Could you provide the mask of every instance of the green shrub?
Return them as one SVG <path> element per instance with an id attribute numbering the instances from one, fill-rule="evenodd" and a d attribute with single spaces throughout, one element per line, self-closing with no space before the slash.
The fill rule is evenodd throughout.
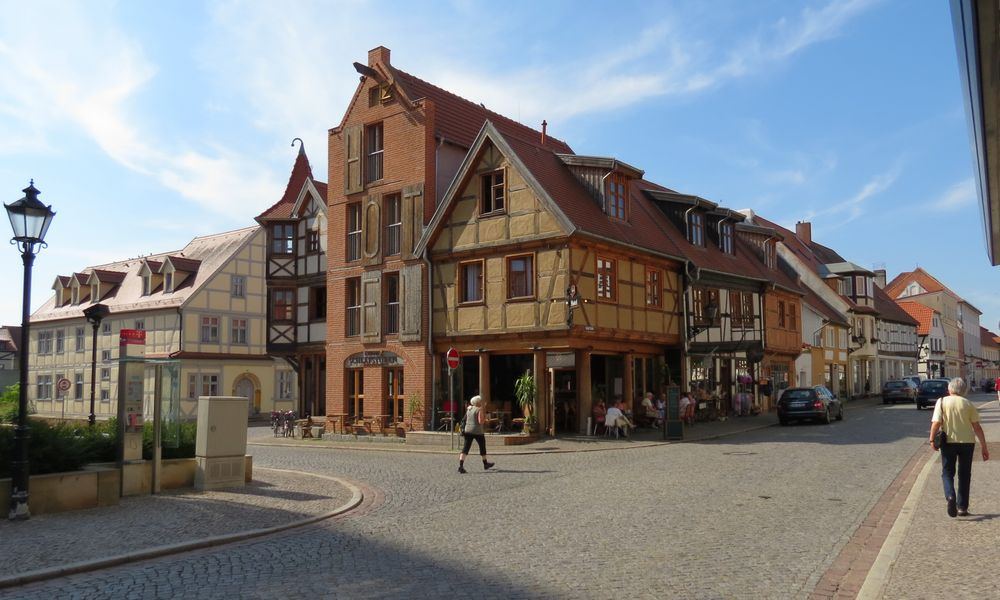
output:
<path id="1" fill-rule="evenodd" d="M 19 395 L 19 384 L 14 384 L 7 387 L 0 396 L 0 423 L 15 423 L 18 415 Z"/>
<path id="2" fill-rule="evenodd" d="M 195 456 L 197 423 L 193 422 L 183 422 L 178 424 L 169 423 L 163 423 L 161 434 L 162 439 L 161 443 L 162 447 L 161 459 L 183 458 L 190 458 Z M 153 423 L 148 421 L 144 424 L 143 437 L 143 458 L 150 461 L 153 457 L 153 444 L 154 440 Z M 179 445 L 175 448 L 167 446 L 167 440 L 171 433 L 170 428 L 178 428 Z"/>
<path id="3" fill-rule="evenodd" d="M 114 460 L 115 446 L 113 434 L 106 437 L 97 429 L 93 430 L 86 426 L 66 423 L 51 425 L 43 421 L 29 421 L 28 453 L 29 473 L 34 475 L 78 470 L 85 465 L 94 462 L 106 462 Z M 14 454 L 15 430 L 13 426 L 0 427 L 0 478 L 10 477 L 10 469 Z"/>

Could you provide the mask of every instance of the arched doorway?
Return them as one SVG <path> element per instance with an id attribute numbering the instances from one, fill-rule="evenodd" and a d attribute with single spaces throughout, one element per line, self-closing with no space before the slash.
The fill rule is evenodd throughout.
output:
<path id="1" fill-rule="evenodd" d="M 259 414 L 260 410 L 260 397 L 257 391 L 257 387 L 252 379 L 247 376 L 242 376 L 234 383 L 234 396 L 247 398 L 248 402 L 248 414 L 251 415 Z"/>

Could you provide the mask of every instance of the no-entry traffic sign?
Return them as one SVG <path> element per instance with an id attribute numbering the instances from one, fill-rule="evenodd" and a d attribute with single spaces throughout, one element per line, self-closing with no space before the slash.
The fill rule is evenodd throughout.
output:
<path id="1" fill-rule="evenodd" d="M 453 348 L 449 348 L 446 355 L 447 359 L 447 364 L 450 369 L 454 369 L 458 368 L 459 364 L 459 354 L 457 350 Z"/>

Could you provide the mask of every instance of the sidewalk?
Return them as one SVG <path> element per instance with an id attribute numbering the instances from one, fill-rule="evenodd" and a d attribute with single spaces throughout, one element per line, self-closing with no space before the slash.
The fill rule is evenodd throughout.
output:
<path id="1" fill-rule="evenodd" d="M 997 541 L 1000 537 L 1000 411 L 997 400 L 982 404 L 977 402 L 991 456 L 990 460 L 984 463 L 977 445 L 973 467 L 969 512 L 971 516 L 952 518 L 947 517 L 940 472 L 941 468 L 937 452 L 925 464 L 871 569 L 858 597 L 864 599 L 908 600 L 918 598 L 947 598 L 951 599 L 1000 597 L 1000 577 L 996 572 Z"/>
<path id="2" fill-rule="evenodd" d="M 241 540 L 315 522 L 356 508 L 364 499 L 360 488 L 332 477 L 254 466 L 254 480 L 244 488 L 203 492 L 180 490 L 157 495 L 123 498 L 119 506 L 36 516 L 24 522 L 0 521 L 0 589 L 40 580 Z M 490 446 L 490 454 L 509 454 L 612 451 L 675 443 L 696 443 L 752 430 L 778 425 L 773 413 L 705 423 L 686 428 L 682 441 L 663 441 L 661 430 L 639 429 L 628 439 L 587 436 L 558 437 L 520 446 Z M 335 441 L 274 438 L 267 426 L 250 427 L 248 453 L 252 455 L 254 446 L 273 445 L 399 452 L 456 453 L 449 445 L 409 447 L 392 437 L 387 439 L 342 436 Z M 848 410 L 876 404 L 878 399 L 866 399 L 848 404 Z"/>

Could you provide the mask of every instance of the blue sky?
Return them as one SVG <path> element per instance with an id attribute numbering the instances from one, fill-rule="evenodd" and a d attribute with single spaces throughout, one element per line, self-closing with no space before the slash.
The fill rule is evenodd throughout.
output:
<path id="1" fill-rule="evenodd" d="M 1000 317 L 1000 271 L 988 265 L 974 183 L 948 2 L 873 0 L 660 2 L 507 2 L 501 11 L 493 1 L 430 2 L 417 12 L 413 2 L 272 2 L 0 1 L 0 199 L 16 201 L 31 177 L 57 213 L 45 248 L 35 261 L 32 310 L 46 301 L 55 278 L 95 264 L 181 248 L 193 237 L 253 225 L 253 217 L 280 197 L 295 155 L 290 139 L 302 137 L 318 178 L 325 179 L 327 130 L 338 124 L 359 80 L 351 62 L 366 62 L 367 50 L 382 44 L 392 50 L 393 65 L 534 127 L 547 120 L 550 134 L 567 141 L 577 153 L 613 156 L 644 170 L 652 181 L 738 209 L 749 208 L 788 227 L 801 219 L 813 222 L 813 237 L 859 265 L 886 268 L 890 276 L 921 265 L 983 312 L 982 323 L 996 331 Z M 0 270 L 10 292 L 0 297 L 0 324 L 20 324 L 21 262 L 12 246 Z"/>

